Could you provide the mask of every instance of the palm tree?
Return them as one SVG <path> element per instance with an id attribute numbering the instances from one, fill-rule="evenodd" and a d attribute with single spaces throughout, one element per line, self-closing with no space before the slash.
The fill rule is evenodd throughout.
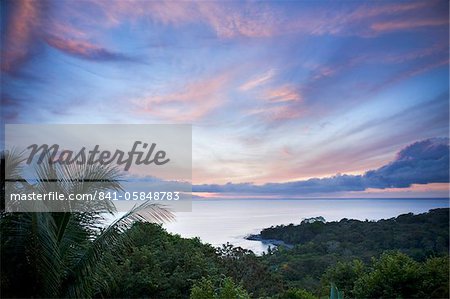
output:
<path id="1" fill-rule="evenodd" d="M 27 192 L 34 191 L 42 193 L 57 190 L 64 193 L 91 193 L 97 190 L 122 190 L 119 179 L 120 174 L 117 168 L 97 165 L 75 165 L 56 167 L 47 162 L 36 166 L 36 179 L 33 183 L 22 178 L 20 165 L 23 160 L 20 154 L 14 151 L 4 153 L 1 160 L 2 178 L 2 210 L 0 214 L 1 246 L 1 297 L 88 298 L 107 292 L 114 282 L 114 274 L 109 271 L 110 262 L 104 253 L 122 254 L 132 243 L 125 232 L 135 221 L 148 221 L 161 223 L 172 219 L 173 215 L 162 206 L 147 202 L 133 208 L 121 217 L 107 225 L 108 216 L 115 215 L 117 211 L 111 201 L 95 202 L 95 209 L 88 209 L 84 212 L 37 212 L 7 213 L 4 209 L 4 201 L 8 195 L 4 192 Z M 5 191 L 5 174 L 15 179 Z M 77 180 L 86 177 L 95 179 L 89 181 Z M 51 177 L 58 178 L 52 182 L 47 181 Z"/>

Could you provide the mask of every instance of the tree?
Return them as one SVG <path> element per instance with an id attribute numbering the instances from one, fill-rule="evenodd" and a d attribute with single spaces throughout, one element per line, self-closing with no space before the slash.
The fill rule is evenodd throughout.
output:
<path id="1" fill-rule="evenodd" d="M 371 271 L 361 277 L 355 282 L 355 286 L 353 292 L 356 298 L 418 298 L 421 285 L 421 273 L 419 264 L 405 254 L 398 252 L 385 252 L 379 259 L 373 260 L 373 265 Z"/>
<path id="2" fill-rule="evenodd" d="M 0 215 L 2 276 L 1 287 L 3 297 L 75 297 L 86 298 L 109 289 L 113 282 L 113 273 L 110 272 L 111 260 L 104 257 L 106 252 L 119 253 L 131 244 L 124 233 L 135 221 L 152 221 L 159 222 L 169 220 L 173 217 L 171 213 L 157 205 L 146 202 L 136 207 L 109 225 L 105 226 L 105 214 L 115 215 L 115 206 L 108 201 L 95 202 L 95 210 L 87 209 L 85 213 L 62 212 L 58 213 L 45 212 L 7 213 L 3 210 Z M 31 183 L 23 179 L 20 172 L 21 156 L 13 152 L 6 152 L 1 160 L 1 169 L 6 168 L 6 173 L 17 178 L 12 191 L 26 193 L 33 192 L 46 193 L 57 190 L 65 194 L 73 193 L 88 194 L 100 190 L 122 190 L 119 180 L 120 175 L 117 168 L 97 165 L 66 165 L 59 168 L 48 162 L 36 166 L 37 181 Z M 48 178 L 56 178 L 55 182 L 49 183 Z M 84 178 L 94 179 L 89 181 L 81 180 Z M 2 176 L 3 187 L 6 177 Z M 1 195 L 5 196 L 5 189 Z"/>
<path id="3" fill-rule="evenodd" d="M 219 286 L 216 288 L 214 288 L 214 284 L 209 279 L 203 278 L 194 284 L 191 292 L 190 299 L 250 299 L 249 294 L 240 286 L 234 283 L 232 279 L 228 277 L 226 277 L 218 282 Z"/>
<path id="4" fill-rule="evenodd" d="M 250 297 L 246 291 L 240 286 L 235 284 L 231 278 L 227 277 L 223 281 L 221 289 L 219 291 L 217 298 L 220 299 L 250 299 Z"/>
<path id="5" fill-rule="evenodd" d="M 214 291 L 214 287 L 211 281 L 205 278 L 202 278 L 201 280 L 194 284 L 194 285 L 191 292 L 190 299 L 211 299 L 216 298 L 216 295 Z"/>
<path id="6" fill-rule="evenodd" d="M 316 222 L 320 222 L 325 223 L 326 221 L 324 217 L 323 216 L 320 216 L 316 217 L 306 218 L 301 221 L 301 224 L 312 223 Z"/>
<path id="7" fill-rule="evenodd" d="M 422 266 L 422 280 L 422 289 L 420 294 L 422 298 L 449 298 L 449 256 L 442 257 L 436 257 L 426 260 Z"/>
<path id="8" fill-rule="evenodd" d="M 235 247 L 228 243 L 217 249 L 217 253 L 220 258 L 220 260 L 222 267 L 225 271 L 227 276 L 231 277 L 233 280 L 239 283 L 255 297 L 262 297 L 274 294 L 280 292 L 282 289 L 282 283 L 280 278 L 273 274 L 267 266 L 262 262 L 261 257 L 256 256 L 252 251 L 244 249 L 240 247 Z"/>
<path id="9" fill-rule="evenodd" d="M 326 271 L 322 277 L 322 286 L 323 291 L 322 293 L 326 294 L 329 290 L 330 283 L 339 287 L 339 290 L 343 292 L 346 298 L 355 298 L 353 291 L 355 281 L 365 274 L 365 265 L 360 259 L 356 259 L 350 262 L 338 262 L 335 266 L 331 267 Z"/>
<path id="10" fill-rule="evenodd" d="M 215 279 L 224 274 L 214 247 L 208 244 L 202 244 L 198 238 L 187 239 L 168 233 L 159 225 L 151 223 L 136 223 L 126 233 L 133 242 L 131 249 L 124 254 L 113 257 L 117 264 L 113 271 L 118 279 L 117 283 L 109 297 L 122 298 L 151 298 L 166 299 L 189 298 L 194 282 L 204 277 Z"/>

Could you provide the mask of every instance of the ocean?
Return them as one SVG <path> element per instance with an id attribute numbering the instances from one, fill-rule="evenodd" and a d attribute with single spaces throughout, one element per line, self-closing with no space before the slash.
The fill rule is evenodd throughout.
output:
<path id="1" fill-rule="evenodd" d="M 192 202 L 192 212 L 177 212 L 175 221 L 164 225 L 169 232 L 178 234 L 185 238 L 198 237 L 204 242 L 217 247 L 228 242 L 234 245 L 251 250 L 257 254 L 261 254 L 268 249 L 269 244 L 264 244 L 259 241 L 245 240 L 246 235 L 259 233 L 261 229 L 272 226 L 291 223 L 298 224 L 305 218 L 322 216 L 328 221 L 334 221 L 343 219 L 376 220 L 389 218 L 411 212 L 415 214 L 422 213 L 435 208 L 449 207 L 449 199 L 390 199 L 385 198 L 381 199 L 217 199 L 197 200 Z"/>

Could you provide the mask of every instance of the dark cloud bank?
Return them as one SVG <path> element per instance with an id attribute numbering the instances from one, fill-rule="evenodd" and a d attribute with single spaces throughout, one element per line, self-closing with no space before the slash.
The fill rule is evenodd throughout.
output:
<path id="1" fill-rule="evenodd" d="M 193 186 L 193 192 L 215 192 L 255 194 L 294 194 L 298 195 L 315 193 L 319 193 L 353 191 L 363 191 L 369 188 L 383 189 L 388 188 L 406 188 L 414 184 L 441 183 L 449 182 L 449 138 L 434 138 L 416 142 L 402 149 L 397 155 L 394 161 L 375 170 L 371 170 L 362 175 L 336 175 L 332 177 L 324 178 L 314 178 L 306 180 L 286 183 L 269 183 L 259 186 L 249 183 L 234 184 L 230 183 L 224 185 L 210 184 L 199 185 Z"/>

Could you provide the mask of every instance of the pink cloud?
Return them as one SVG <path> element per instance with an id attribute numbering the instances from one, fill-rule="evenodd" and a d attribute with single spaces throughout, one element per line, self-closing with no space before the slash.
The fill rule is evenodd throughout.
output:
<path id="1" fill-rule="evenodd" d="M 81 13 L 75 9 L 79 3 L 73 2 L 66 2 L 60 14 L 50 14 L 50 11 L 44 2 L 32 0 L 19 0 L 7 3 L 9 12 L 4 39 L 4 45 L 1 51 L 1 71 L 8 73 L 13 74 L 19 71 L 25 62 L 29 60 L 35 55 L 39 54 L 42 49 L 41 42 L 43 41 L 52 47 L 71 55 L 86 59 L 112 60 L 115 59 L 128 59 L 119 53 L 113 53 L 105 48 L 88 41 L 93 39 L 93 28 L 89 31 L 79 28 L 73 25 L 69 20 L 76 19 L 81 19 L 91 26 L 94 21 L 90 20 L 89 14 Z M 103 18 L 99 17 L 95 22 L 101 23 Z M 92 4 L 89 1 L 85 4 Z"/>
<path id="2" fill-rule="evenodd" d="M 284 11 L 263 3 L 257 6 L 249 3 L 220 2 L 201 1 L 197 2 L 149 1 L 109 1 L 99 0 L 90 2 L 103 13 L 103 17 L 98 20 L 85 20 L 89 22 L 97 22 L 102 26 L 116 26 L 125 22 L 134 22 L 141 19 L 147 18 L 155 22 L 176 27 L 192 23 L 203 23 L 208 25 L 219 38 L 227 39 L 244 37 L 251 38 L 258 38 L 271 37 L 291 33 L 300 33 L 316 35 L 331 34 L 368 34 L 368 32 L 361 32 L 361 30 L 368 30 L 375 19 L 421 9 L 435 5 L 435 1 L 411 2 L 396 4 L 390 4 L 362 5 L 349 12 L 337 10 L 334 14 L 325 13 L 323 8 L 301 11 L 294 16 L 287 18 Z M 376 29 L 378 25 L 374 25 Z"/>
<path id="3" fill-rule="evenodd" d="M 266 93 L 266 99 L 270 102 L 274 103 L 291 102 L 301 101 L 302 99 L 301 95 L 296 89 L 291 86 L 287 85 L 280 87 L 269 90 Z"/>
<path id="4" fill-rule="evenodd" d="M 225 90 L 231 79 L 231 74 L 226 73 L 221 75 L 211 78 L 193 82 L 175 91 L 162 94 L 152 95 L 133 101 L 135 108 L 135 113 L 143 116 L 147 115 L 166 120 L 177 122 L 193 122 L 201 119 L 220 106 L 226 101 L 227 97 Z"/>
<path id="5" fill-rule="evenodd" d="M 12 5 L 11 10 L 6 29 L 5 40 L 1 53 L 1 70 L 8 73 L 13 73 L 27 60 L 28 60 L 34 50 L 34 41 L 39 37 L 39 29 L 41 26 L 41 16 L 43 11 L 41 2 L 30 0 L 19 0 L 8 5 Z"/>
<path id="6" fill-rule="evenodd" d="M 438 54 L 448 54 L 448 43 L 444 41 L 439 43 L 438 43 L 425 48 L 420 49 L 411 51 L 406 53 L 396 54 L 387 54 L 382 56 L 382 59 L 384 62 L 401 63 L 413 60 L 415 60 L 431 56 Z"/>
<path id="7" fill-rule="evenodd" d="M 362 6 L 351 13 L 348 17 L 348 19 L 353 21 L 358 20 L 375 17 L 396 14 L 406 12 L 413 10 L 416 10 L 435 5 L 438 2 L 434 1 L 418 1 L 414 2 L 409 2 L 398 3 L 388 4 L 390 3 L 377 6 Z"/>
<path id="8" fill-rule="evenodd" d="M 274 76 L 274 70 L 271 70 L 267 72 L 248 81 L 242 85 L 240 86 L 240 90 L 245 91 L 251 90 L 255 88 L 259 87 L 269 82 Z"/>
<path id="9" fill-rule="evenodd" d="M 301 117 L 304 113 L 304 109 L 301 105 L 302 100 L 302 96 L 298 89 L 291 85 L 288 84 L 264 89 L 256 96 L 261 101 L 256 107 L 247 111 L 247 115 L 252 116 L 257 116 L 266 123 L 270 125 L 271 124 L 282 122 Z"/>
<path id="10" fill-rule="evenodd" d="M 277 33 L 277 28 L 279 24 L 279 20 L 276 17 L 276 11 L 262 5 L 255 6 L 253 5 L 247 5 L 243 8 L 239 8 L 230 6 L 227 7 L 222 5 L 218 2 L 196 2 L 201 15 L 214 30 L 218 36 L 223 38 L 248 37 L 270 37 Z"/>
<path id="11" fill-rule="evenodd" d="M 375 23 L 371 25 L 371 29 L 377 32 L 387 32 L 403 30 L 409 30 L 424 27 L 433 27 L 446 25 L 450 24 L 448 18 L 444 19 L 439 19 L 405 20 L 398 20 L 382 22 Z"/>
<path id="12" fill-rule="evenodd" d="M 110 1 L 99 0 L 91 2 L 103 12 L 103 20 L 109 26 L 116 26 L 125 22 L 132 22 L 144 18 L 148 18 L 152 21 L 167 25 L 179 26 L 191 23 L 204 23 L 210 26 L 219 38 L 252 37 L 263 37 L 272 36 L 275 30 L 274 25 L 277 21 L 276 14 L 268 7 L 261 4 L 257 6 L 250 4 L 243 4 L 244 8 L 236 6 L 230 2 L 198 1 L 200 2 L 187 1 Z"/>
<path id="13" fill-rule="evenodd" d="M 383 82 L 379 84 L 372 89 L 372 92 L 377 92 L 380 90 L 384 89 L 389 86 L 391 86 L 399 82 L 418 75 L 428 72 L 437 68 L 449 65 L 449 58 L 442 58 L 444 59 L 437 60 L 433 62 L 413 68 L 395 75 L 389 78 Z"/>
<path id="14" fill-rule="evenodd" d="M 103 30 L 126 23 L 133 23 L 144 20 L 177 27 L 195 23 L 203 23 L 210 27 L 217 37 L 225 39 L 242 38 L 261 38 L 277 36 L 292 33 L 316 35 L 329 34 L 333 35 L 348 34 L 364 35 L 368 36 L 394 30 L 405 30 L 418 27 L 442 25 L 445 20 L 429 20 L 425 19 L 416 21 L 406 20 L 397 21 L 396 19 L 379 21 L 381 17 L 394 16 L 401 13 L 412 12 L 434 6 L 438 2 L 432 1 L 409 2 L 397 4 L 387 4 L 380 2 L 372 5 L 361 5 L 350 11 L 337 10 L 330 15 L 328 8 L 320 8 L 297 11 L 293 16 L 287 17 L 283 9 L 269 5 L 269 3 L 246 3 L 202 1 L 198 2 L 183 1 L 179 2 L 171 1 L 143 1 L 93 0 L 88 2 L 67 1 L 58 15 L 46 20 L 46 26 L 41 30 L 47 35 L 79 40 L 94 40 L 96 34 L 101 34 Z M 16 44 L 33 36 L 29 33 L 38 27 L 42 18 L 37 1 L 20 0 L 14 21 L 11 27 L 15 33 L 8 34 L 16 39 Z M 26 47 L 21 46 L 19 51 L 15 51 L 16 60 L 27 52 Z"/>
<path id="15" fill-rule="evenodd" d="M 113 58 L 114 54 L 98 45 L 87 45 L 87 41 L 95 40 L 95 35 L 110 27 L 145 19 L 173 26 L 181 26 L 192 23 L 202 23 L 208 25 L 219 38 L 227 39 L 238 38 L 262 38 L 294 33 L 316 35 L 330 34 L 335 35 L 355 35 L 372 36 L 387 32 L 448 25 L 448 18 L 436 19 L 426 15 L 417 19 L 417 14 L 411 15 L 411 13 L 425 10 L 436 5 L 439 1 L 423 1 L 388 4 L 383 2 L 367 5 L 361 5 L 350 11 L 337 10 L 331 14 L 323 12 L 325 8 L 302 10 L 287 18 L 282 8 L 275 8 L 266 3 L 255 5 L 251 3 L 212 2 L 204 1 L 199 2 L 149 1 L 114 1 L 96 0 L 85 2 L 67 1 L 58 15 L 44 16 L 43 2 L 29 0 L 17 0 L 12 7 L 12 13 L 6 29 L 5 45 L 2 50 L 2 71 L 11 72 L 29 58 L 37 45 L 36 40 L 50 36 L 46 42 L 70 54 L 90 59 L 97 56 Z"/>
<path id="16" fill-rule="evenodd" d="M 289 120 L 296 119 L 302 116 L 304 112 L 301 108 L 296 106 L 290 105 L 267 105 L 260 108 L 253 109 L 248 112 L 248 115 L 254 115 L 259 117 L 265 122 L 270 125 L 271 124 L 288 121 Z"/>
<path id="17" fill-rule="evenodd" d="M 447 58 L 440 60 L 433 63 L 428 64 L 422 67 L 417 68 L 408 72 L 401 77 L 410 77 L 418 75 L 443 66 L 448 66 L 449 64 L 449 59 Z"/>
<path id="18" fill-rule="evenodd" d="M 50 46 L 68 54 L 79 57 L 84 59 L 99 60 L 125 60 L 126 58 L 124 55 L 112 52 L 102 47 L 96 45 L 88 41 L 84 40 L 79 40 L 63 38 L 52 36 L 45 39 Z"/>
<path id="19" fill-rule="evenodd" d="M 406 2 L 397 4 L 393 4 L 384 2 L 377 2 L 367 5 L 361 5 L 349 11 L 336 9 L 334 13 L 330 14 L 328 8 L 321 8 L 311 11 L 307 11 L 297 17 L 297 21 L 293 21 L 289 22 L 286 29 L 290 32 L 296 32 L 314 35 L 357 35 L 365 37 L 372 37 L 389 31 L 375 30 L 382 28 L 384 22 L 392 22 L 392 25 L 398 22 L 412 23 L 417 19 L 416 14 L 411 13 L 425 10 L 436 5 L 440 1 L 418 1 L 416 2 Z M 412 28 L 404 25 L 397 25 L 396 30 L 407 30 Z M 426 26 L 430 23 L 426 19 L 421 20 L 416 21 L 423 24 L 416 27 Z M 392 21 L 386 21 L 386 17 L 392 19 Z M 414 18 L 414 20 L 409 19 Z M 396 20 L 401 19 L 401 21 Z"/>

